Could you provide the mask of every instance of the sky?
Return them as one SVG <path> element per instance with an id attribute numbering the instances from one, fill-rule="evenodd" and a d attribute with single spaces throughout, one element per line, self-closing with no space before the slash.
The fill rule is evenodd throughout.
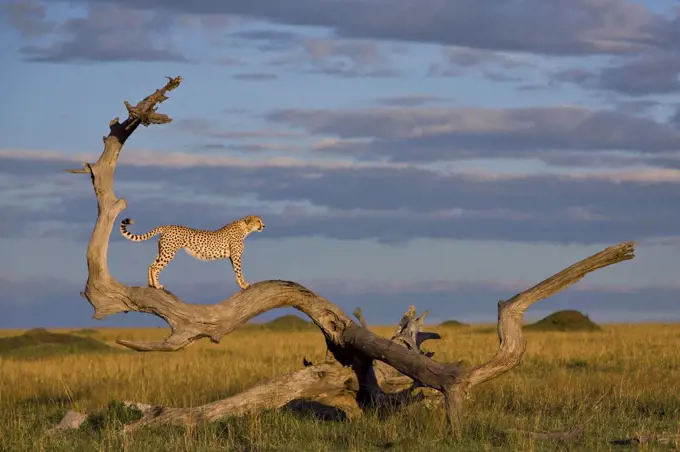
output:
<path id="1" fill-rule="evenodd" d="M 114 189 L 129 205 L 119 218 L 133 217 L 132 233 L 142 233 L 162 223 L 216 229 L 247 214 L 261 215 L 268 228 L 246 239 L 243 265 L 245 280 L 290 279 L 305 285 L 349 312 L 360 305 L 370 324 L 395 324 L 410 304 L 429 312 L 428 321 L 495 322 L 497 304 L 583 258 L 623 241 L 637 241 L 636 259 L 594 272 L 568 289 L 529 308 L 528 321 L 561 309 L 578 309 L 600 323 L 680 321 L 680 208 L 680 9 L 675 1 L 579 0 L 464 1 L 460 0 L 71 0 L 0 0 L 0 99 L 0 328 L 165 325 L 152 316 L 130 312 L 94 321 L 92 308 L 80 295 L 87 278 L 85 251 L 98 212 L 89 177 L 63 172 L 99 157 L 110 119 L 125 116 L 124 100 L 134 104 L 164 84 L 166 76 L 183 76 L 183 83 L 158 110 L 174 118 L 171 124 L 137 129 L 122 151 Z M 159 277 L 166 288 L 189 302 L 213 304 L 238 291 L 230 261 L 198 261 L 181 251 Z M 114 229 L 109 250 L 111 274 L 128 285 L 145 285 L 147 267 L 156 257 L 157 241 L 129 243 Z M 278 308 L 257 318 L 263 321 L 288 312 Z"/>

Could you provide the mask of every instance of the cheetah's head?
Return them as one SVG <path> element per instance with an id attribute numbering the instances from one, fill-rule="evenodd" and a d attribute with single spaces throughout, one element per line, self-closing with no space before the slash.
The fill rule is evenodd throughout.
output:
<path id="1" fill-rule="evenodd" d="M 249 215 L 244 218 L 245 223 L 249 232 L 260 232 L 266 227 L 260 216 L 253 215 Z"/>

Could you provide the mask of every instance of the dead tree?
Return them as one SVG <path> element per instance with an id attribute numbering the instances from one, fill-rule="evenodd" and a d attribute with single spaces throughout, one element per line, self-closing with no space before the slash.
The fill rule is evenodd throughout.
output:
<path id="1" fill-rule="evenodd" d="M 350 413 L 359 414 L 364 410 L 412 401 L 411 392 L 417 386 L 433 388 L 443 394 L 448 423 L 454 432 L 459 430 L 467 399 L 473 387 L 499 376 L 518 365 L 525 351 L 522 324 L 525 311 L 531 305 L 573 284 L 590 272 L 634 257 L 634 242 L 624 243 L 610 247 L 575 264 L 508 300 L 498 302 L 498 326 L 499 350 L 489 361 L 479 366 L 467 367 L 460 363 L 444 363 L 433 360 L 431 354 L 421 354 L 420 343 L 438 335 L 420 332 L 424 315 L 417 318 L 413 307 L 405 314 L 392 340 L 378 336 L 369 330 L 359 315 L 359 325 L 329 300 L 294 282 L 275 280 L 258 282 L 215 305 L 201 305 L 185 303 L 167 290 L 126 286 L 111 276 L 107 263 L 108 244 L 117 217 L 126 207 L 126 202 L 114 194 L 114 173 L 119 155 L 126 141 L 140 125 L 171 123 L 172 118 L 156 111 L 158 104 L 168 99 L 166 93 L 178 87 L 183 79 L 176 77 L 134 106 L 125 101 L 129 117 L 121 123 L 117 117 L 109 123 L 110 133 L 103 138 L 104 150 L 96 162 L 69 172 L 90 174 L 98 206 L 98 215 L 87 250 L 88 277 L 85 290 L 81 294 L 94 308 L 94 318 L 101 319 L 116 313 L 134 311 L 152 314 L 164 318 L 172 332 L 162 342 L 144 342 L 121 340 L 117 342 L 136 351 L 178 351 L 203 338 L 217 343 L 239 325 L 268 310 L 281 307 L 293 307 L 310 317 L 324 336 L 328 348 L 336 361 L 308 366 L 293 374 L 263 384 L 229 398 L 195 408 L 166 408 L 137 404 L 144 414 L 143 418 L 127 428 L 132 429 L 147 425 L 169 424 L 180 425 L 216 420 L 224 416 L 283 406 L 293 399 L 303 397 L 329 401 Z M 384 379 L 374 364 L 376 360 L 404 375 L 412 385 L 400 393 L 386 393 L 383 388 Z M 78 425 L 83 416 L 70 416 Z"/>

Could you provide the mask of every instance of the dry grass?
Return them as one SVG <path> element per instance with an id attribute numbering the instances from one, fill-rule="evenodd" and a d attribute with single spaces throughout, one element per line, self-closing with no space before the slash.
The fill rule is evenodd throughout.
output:
<path id="1" fill-rule="evenodd" d="M 680 325 L 617 325 L 592 333 L 527 332 L 528 348 L 521 366 L 474 391 L 463 439 L 454 442 L 446 437 L 440 409 L 410 408 L 383 422 L 370 416 L 351 422 L 321 422 L 279 412 L 233 419 L 194 430 L 171 428 L 142 431 L 127 437 L 117 432 L 115 420 L 109 419 L 103 429 L 88 429 L 50 437 L 43 433 L 68 407 L 90 412 L 104 409 L 113 398 L 176 406 L 198 405 L 224 397 L 272 377 L 299 369 L 304 356 L 316 361 L 324 358 L 325 345 L 319 332 L 283 332 L 257 328 L 238 329 L 217 345 L 204 341 L 177 353 L 148 353 L 68 354 L 29 360 L 0 358 L 0 451 L 47 450 L 90 451 L 107 450 L 154 451 L 177 450 L 208 451 L 219 450 L 407 450 L 411 451 L 456 450 L 610 450 L 609 439 L 640 433 L 680 432 Z M 427 344 L 439 361 L 463 359 L 479 364 L 494 354 L 498 340 L 488 327 L 452 328 L 430 327 L 444 336 L 444 340 Z M 506 433 L 512 429 L 538 430 L 567 428 L 590 418 L 583 440 L 568 445 L 535 440 L 519 434 Z M 103 329 L 88 336 L 112 343 L 116 338 L 157 339 L 167 334 L 165 329 Z M 16 335 L 23 331 L 2 331 L 0 336 Z M 389 335 L 391 327 L 377 329 L 380 334 Z"/>

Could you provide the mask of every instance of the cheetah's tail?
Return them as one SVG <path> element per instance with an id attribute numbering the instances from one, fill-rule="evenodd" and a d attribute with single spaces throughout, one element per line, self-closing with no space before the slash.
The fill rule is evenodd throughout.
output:
<path id="1" fill-rule="evenodd" d="M 127 229 L 128 225 L 134 224 L 134 219 L 127 218 L 122 220 L 120 224 L 120 231 L 123 236 L 127 239 L 133 241 L 144 241 L 149 239 L 162 232 L 163 230 L 162 226 L 157 227 L 148 232 L 144 234 L 138 235 L 130 233 Z"/>

